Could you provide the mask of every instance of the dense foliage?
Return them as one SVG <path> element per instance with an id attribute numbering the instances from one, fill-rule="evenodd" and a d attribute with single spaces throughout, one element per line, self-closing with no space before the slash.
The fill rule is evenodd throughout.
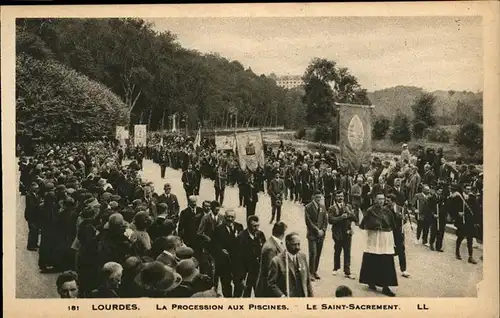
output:
<path id="1" fill-rule="evenodd" d="M 461 125 L 457 133 L 456 139 L 456 143 L 460 146 L 464 147 L 469 154 L 473 154 L 477 152 L 482 151 L 483 147 L 483 130 L 481 126 L 472 122 L 470 122 L 465 124 Z"/>
<path id="2" fill-rule="evenodd" d="M 140 19 L 17 19 L 17 51 L 43 61 L 53 59 L 108 87 L 122 99 L 129 109 L 132 124 L 148 124 L 150 130 L 169 128 L 169 117 L 179 112 L 178 118 L 184 118 L 191 130 L 201 124 L 205 127 L 225 127 L 237 122 L 238 126 L 260 126 L 283 125 L 288 128 L 300 128 L 304 122 L 305 112 L 300 93 L 283 89 L 277 86 L 274 79 L 261 75 L 257 75 L 250 69 L 246 69 L 237 61 L 230 61 L 216 54 L 204 54 L 181 47 L 172 33 L 155 31 L 152 25 Z"/>
<path id="3" fill-rule="evenodd" d="M 446 129 L 438 127 L 434 128 L 432 128 L 427 131 L 426 135 L 429 141 L 436 142 L 447 143 L 449 142 L 451 138 L 451 134 Z"/>
<path id="4" fill-rule="evenodd" d="M 407 142 L 411 140 L 410 124 L 409 121 L 408 117 L 400 113 L 399 112 L 394 119 L 391 134 L 391 140 L 396 143 L 405 142 Z"/>
<path id="5" fill-rule="evenodd" d="M 105 86 L 82 75 L 71 69 L 51 60 L 42 61 L 22 54 L 17 56 L 16 65 L 16 97 L 17 135 L 20 140 L 32 138 L 71 139 L 85 139 L 103 136 L 110 136 L 114 134 L 116 125 L 122 125 L 127 123 L 127 109 L 125 104 Z"/>
<path id="6" fill-rule="evenodd" d="M 373 131 L 372 133 L 373 139 L 378 140 L 384 139 L 390 127 L 390 121 L 387 117 L 383 116 L 379 116 L 379 117 L 374 118 L 373 125 Z"/>

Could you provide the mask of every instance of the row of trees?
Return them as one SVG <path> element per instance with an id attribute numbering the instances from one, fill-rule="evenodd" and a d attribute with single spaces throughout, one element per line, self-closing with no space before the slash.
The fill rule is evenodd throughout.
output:
<path id="1" fill-rule="evenodd" d="M 232 123 L 243 126 L 283 125 L 288 128 L 297 128 L 305 125 L 305 108 L 299 92 L 285 90 L 277 86 L 275 80 L 263 75 L 256 75 L 250 68 L 246 69 L 237 61 L 230 61 L 216 54 L 204 54 L 181 47 L 173 33 L 155 31 L 152 25 L 141 19 L 17 19 L 16 42 L 17 55 L 53 65 L 57 63 L 109 88 L 111 92 L 117 95 L 126 107 L 131 123 L 148 124 L 150 131 L 169 127 L 169 117 L 174 114 L 186 114 L 184 125 L 194 129 L 200 124 L 206 127 L 223 127 Z M 60 102 L 70 95 L 70 91 L 58 90 Z M 76 101 L 67 107 L 74 109 L 81 106 Z M 24 90 L 18 91 L 18 99 L 23 99 Z M 27 103 L 24 107 L 36 107 Z M 18 116 L 18 120 L 26 121 Z"/>

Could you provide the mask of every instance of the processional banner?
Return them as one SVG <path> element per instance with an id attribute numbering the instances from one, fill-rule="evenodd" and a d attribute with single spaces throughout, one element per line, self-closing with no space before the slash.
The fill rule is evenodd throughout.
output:
<path id="1" fill-rule="evenodd" d="M 147 125 L 135 125 L 134 128 L 134 146 L 146 146 L 147 142 Z"/>
<path id="2" fill-rule="evenodd" d="M 249 131 L 236 134 L 236 144 L 240 167 L 243 170 L 249 169 L 251 171 L 255 171 L 259 167 L 264 168 L 265 159 L 264 154 L 264 148 L 262 135 L 260 131 Z"/>
<path id="3" fill-rule="evenodd" d="M 351 169 L 359 170 L 363 163 L 371 161 L 372 143 L 372 116 L 373 106 L 335 103 L 339 110 L 338 114 L 339 118 L 339 140 L 342 160 L 346 162 Z"/>

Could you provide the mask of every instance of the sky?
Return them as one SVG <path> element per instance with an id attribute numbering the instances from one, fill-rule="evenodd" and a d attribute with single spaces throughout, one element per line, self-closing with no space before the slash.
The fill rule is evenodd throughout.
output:
<path id="1" fill-rule="evenodd" d="M 270 17 L 252 18 L 175 18 L 148 19 L 158 31 L 168 30 L 177 35 L 178 42 L 184 47 L 197 50 L 203 53 L 216 52 L 228 59 L 240 61 L 245 67 L 249 67 L 257 74 L 302 75 L 313 57 L 317 57 L 335 60 L 339 66 L 348 68 L 362 86 L 370 91 L 401 85 L 421 87 L 429 91 L 440 90 L 474 91 L 483 90 L 483 46 L 481 17 L 308 17 L 274 18 Z"/>

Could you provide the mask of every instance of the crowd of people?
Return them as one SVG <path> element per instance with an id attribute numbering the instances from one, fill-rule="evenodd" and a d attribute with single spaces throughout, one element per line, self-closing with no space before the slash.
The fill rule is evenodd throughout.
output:
<path id="1" fill-rule="evenodd" d="M 443 239 L 447 223 L 456 226 L 456 258 L 461 260 L 460 245 L 466 238 L 469 263 L 476 264 L 473 254 L 474 239 L 482 241 L 482 174 L 473 166 L 448 163 L 440 151 L 420 149 L 416 155 L 411 155 L 405 144 L 401 155 L 387 161 L 374 158 L 370 165 L 355 171 L 341 164 L 333 151 L 300 151 L 281 144 L 278 149 L 265 148 L 266 165 L 252 172 L 240 169 L 237 155 L 230 151 L 218 151 L 212 141 L 204 140 L 199 146 L 182 134 L 171 134 L 143 147 L 122 146 L 110 141 L 38 145 L 30 158 L 20 157 L 20 193 L 26 197 L 25 218 L 29 228 L 27 250 L 38 251 L 40 272 L 62 272 L 57 280 L 57 289 L 62 298 L 153 297 L 312 297 L 314 292 L 311 282 L 319 279 L 318 270 L 327 228 L 331 228 L 334 245 L 334 275 L 340 275 L 340 268 L 347 279 L 357 279 L 350 269 L 351 244 L 354 225 L 366 231 L 367 248 L 364 252 L 359 281 L 375 291 L 380 286 L 384 295 L 395 296 L 390 287 L 398 284 L 394 255 L 398 258 L 403 277 L 409 277 L 405 253 L 405 240 L 409 234 L 433 251 L 443 252 Z M 161 167 L 161 178 L 168 180 L 167 167 L 182 170 L 183 193 L 172 194 L 169 181 L 158 194 L 154 184 L 143 179 L 143 159 L 151 159 Z M 292 201 L 303 205 L 307 230 L 308 257 L 300 251 L 300 236 L 281 221 L 283 201 Z M 226 186 L 238 186 L 239 204 L 246 208 L 246 225 L 236 222 L 234 209 L 223 209 Z M 213 180 L 215 197 L 212 201 L 197 202 L 202 178 Z M 258 227 L 268 209 L 272 232 L 265 234 Z M 258 206 L 259 192 L 270 196 L 271 207 Z M 341 285 L 336 293 L 339 297 L 353 295 L 347 287 Z M 177 195 L 185 195 L 188 205 L 181 208 Z M 124 159 L 132 159 L 131 164 L 123 165 Z"/>

